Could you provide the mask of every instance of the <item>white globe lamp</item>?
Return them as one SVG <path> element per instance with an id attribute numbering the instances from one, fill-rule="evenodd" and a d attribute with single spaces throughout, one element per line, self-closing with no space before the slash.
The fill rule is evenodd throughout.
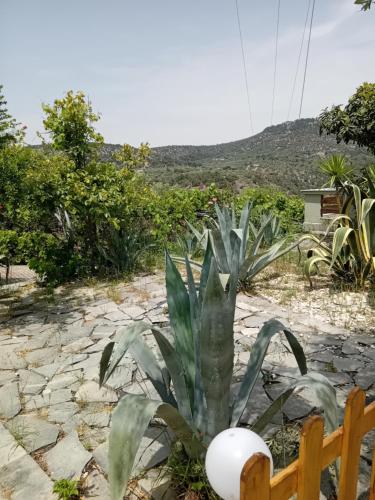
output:
<path id="1" fill-rule="evenodd" d="M 270 458 L 270 465 L 271 477 L 273 473 L 273 465 L 272 456 L 268 447 L 262 438 L 254 432 L 244 428 L 230 428 L 220 433 L 213 439 L 208 448 L 205 461 L 206 474 L 212 487 L 219 496 L 225 500 L 240 500 L 240 478 L 243 467 L 247 461 L 253 454 L 261 452 Z"/>

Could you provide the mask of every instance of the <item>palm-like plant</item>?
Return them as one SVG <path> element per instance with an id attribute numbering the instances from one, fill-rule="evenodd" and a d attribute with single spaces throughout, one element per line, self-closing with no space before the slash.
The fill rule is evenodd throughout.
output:
<path id="1" fill-rule="evenodd" d="M 259 229 L 250 221 L 251 211 L 251 205 L 247 203 L 243 207 L 238 224 L 234 207 L 230 211 L 226 206 L 222 209 L 216 204 L 215 209 L 218 222 L 212 220 L 211 228 L 205 228 L 201 233 L 189 223 L 189 227 L 195 236 L 201 248 L 205 249 L 209 238 L 215 256 L 219 272 L 227 276 L 235 271 L 232 266 L 233 262 L 231 239 L 232 231 L 236 234 L 240 241 L 238 274 L 240 282 L 247 283 L 254 279 L 256 275 L 277 259 L 281 257 L 299 244 L 297 243 L 288 245 L 286 238 L 280 240 L 280 224 L 278 219 L 271 214 L 261 217 L 261 225 Z M 202 265 L 196 261 L 190 261 L 194 267 L 201 269 Z M 178 262 L 183 262 L 182 258 L 174 258 Z"/>
<path id="2" fill-rule="evenodd" d="M 330 187 L 335 187 L 338 189 L 343 187 L 345 183 L 350 181 L 353 171 L 351 167 L 347 163 L 347 161 L 344 155 L 332 155 L 326 160 L 320 163 L 320 169 L 322 173 L 329 177 L 329 180 L 327 184 Z"/>
<path id="3" fill-rule="evenodd" d="M 308 258 L 305 263 L 304 271 L 311 284 L 311 275 L 320 263 L 328 265 L 331 270 L 340 277 L 355 281 L 357 285 L 362 286 L 369 275 L 375 276 L 375 198 L 364 198 L 359 187 L 351 184 L 351 194 L 345 202 L 341 214 L 333 220 L 327 231 L 327 234 L 333 224 L 339 223 L 339 227 L 334 232 L 332 247 L 324 242 L 324 237 L 321 241 L 313 235 L 307 235 L 303 239 L 309 239 L 317 243 L 316 247 L 309 251 Z M 372 184 L 370 192 L 375 192 Z"/>
<path id="4" fill-rule="evenodd" d="M 252 350 L 245 374 L 238 390 L 233 391 L 234 342 L 233 331 L 238 275 L 239 258 L 242 241 L 234 230 L 230 234 L 232 272 L 223 287 L 217 263 L 209 240 L 205 255 L 198 290 L 195 285 L 191 265 L 186 257 L 187 289 L 181 275 L 170 257 L 166 255 L 166 282 L 171 334 L 140 321 L 123 329 L 117 344 L 109 343 L 103 353 L 100 366 L 100 384 L 105 384 L 128 350 L 149 378 L 159 395 L 161 400 L 151 400 L 143 396 L 128 394 L 122 398 L 113 413 L 109 444 L 109 477 L 113 499 L 119 500 L 123 497 L 141 439 L 151 420 L 154 416 L 164 419 L 179 440 L 183 443 L 186 453 L 192 458 L 203 458 L 207 447 L 213 437 L 226 428 L 237 425 L 252 393 L 271 339 L 277 332 L 283 332 L 296 359 L 302 377 L 276 400 L 262 417 L 258 419 L 253 428 L 259 433 L 280 409 L 298 384 L 307 383 L 317 390 L 317 394 L 325 404 L 326 415 L 331 429 L 336 425 L 335 391 L 323 377 L 318 375 L 306 375 L 306 360 L 302 348 L 293 333 L 276 320 L 267 321 L 260 330 Z M 161 366 L 153 352 L 142 340 L 142 333 L 151 329 L 164 362 Z"/>

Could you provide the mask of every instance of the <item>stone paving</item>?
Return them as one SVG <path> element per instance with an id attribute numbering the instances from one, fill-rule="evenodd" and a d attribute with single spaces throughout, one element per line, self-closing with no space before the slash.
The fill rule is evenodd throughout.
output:
<path id="1" fill-rule="evenodd" d="M 4 299 L 0 333 L 0 499 L 50 500 L 57 497 L 52 493 L 53 481 L 64 478 L 80 479 L 85 498 L 109 499 L 107 476 L 108 469 L 107 444 L 112 410 L 123 393 L 143 393 L 156 398 L 154 389 L 129 355 L 124 358 L 104 389 L 98 387 L 98 367 L 103 348 L 123 327 L 141 319 L 161 327 L 168 324 L 166 297 L 163 274 L 136 278 L 132 283 L 113 289 L 103 286 L 58 289 L 52 298 L 41 298 L 38 289 L 32 288 L 15 300 Z M 373 336 L 361 335 L 330 325 L 325 317 L 293 314 L 261 297 L 240 295 L 237 301 L 235 328 L 236 378 L 240 378 L 247 363 L 252 345 L 259 329 L 265 321 L 272 317 L 278 318 L 298 335 L 307 355 L 310 369 L 324 373 L 336 387 L 339 404 L 343 407 L 346 397 L 355 383 L 367 391 L 368 402 L 375 399 L 375 345 Z M 243 422 L 252 423 L 280 393 L 297 373 L 296 364 L 282 338 L 272 343 L 264 365 L 263 378 L 256 383 L 255 394 L 243 416 Z M 136 461 L 135 475 L 161 462 L 168 453 L 170 438 L 164 427 L 153 425 L 147 432 Z M 290 398 L 284 409 L 283 417 L 287 422 L 304 418 L 315 409 L 304 397 L 303 392 Z M 363 443 L 361 470 L 363 482 L 369 479 L 374 433 Z M 152 336 L 145 334 L 150 347 L 155 347 Z M 274 421 L 273 429 L 282 418 L 279 414 Z M 4 304 L 11 307 L 6 314 Z"/>

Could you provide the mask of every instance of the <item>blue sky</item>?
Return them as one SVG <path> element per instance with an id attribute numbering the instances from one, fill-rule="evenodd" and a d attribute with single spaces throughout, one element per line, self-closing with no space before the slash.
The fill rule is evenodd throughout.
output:
<path id="1" fill-rule="evenodd" d="M 28 126 L 27 142 L 37 143 L 36 131 L 43 129 L 41 102 L 51 102 L 69 89 L 84 90 L 102 117 L 98 127 L 107 142 L 136 144 L 147 140 L 152 146 L 171 144 L 212 144 L 250 136 L 248 113 L 234 0 L 0 0 L 0 77 L 11 113 L 20 121 Z M 302 117 L 316 116 L 327 105 L 345 102 L 362 81 L 375 81 L 375 6 L 370 12 L 362 13 L 352 0 L 317 0 Z M 277 0 L 238 0 L 241 17 L 249 82 L 254 134 L 270 124 Z M 278 58 L 274 123 L 282 122 L 286 119 L 308 0 L 281 0 Z M 297 118 L 302 74 L 301 70 L 290 118 Z"/>

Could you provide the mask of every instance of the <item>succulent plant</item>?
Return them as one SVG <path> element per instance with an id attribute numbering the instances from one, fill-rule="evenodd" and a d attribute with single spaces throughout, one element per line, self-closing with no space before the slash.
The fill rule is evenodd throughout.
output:
<path id="1" fill-rule="evenodd" d="M 317 245 L 308 251 L 308 257 L 304 266 L 304 271 L 311 284 L 311 275 L 316 271 L 318 264 L 325 264 L 338 276 L 353 281 L 361 287 L 370 275 L 375 276 L 375 190 L 369 178 L 370 188 L 370 194 L 374 197 L 364 197 L 359 187 L 354 184 L 350 186 L 351 194 L 347 198 L 342 209 L 342 213 L 335 218 L 328 227 L 326 234 L 321 240 L 314 235 L 307 235 L 302 238 L 314 241 Z M 327 244 L 324 240 L 334 224 L 339 224 L 334 232 L 332 245 Z"/>
<path id="2" fill-rule="evenodd" d="M 142 395 L 127 394 L 120 401 L 113 413 L 109 442 L 109 476 L 112 494 L 115 500 L 123 498 L 138 448 L 144 433 L 153 417 L 163 418 L 191 458 L 202 458 L 211 440 L 224 429 L 238 424 L 251 396 L 271 339 L 277 333 L 283 333 L 295 358 L 302 376 L 270 405 L 269 409 L 258 419 L 253 428 L 260 433 L 286 401 L 297 385 L 306 384 L 315 388 L 322 402 L 331 427 L 335 427 L 335 390 L 323 376 L 307 374 L 306 361 L 302 347 L 291 331 L 276 320 L 268 320 L 260 330 L 251 351 L 249 361 L 241 384 L 233 385 L 234 351 L 234 340 L 233 327 L 235 311 L 240 253 L 243 242 L 235 230 L 231 230 L 229 239 L 231 260 L 230 265 L 231 272 L 223 278 L 219 271 L 210 240 L 208 242 L 197 289 L 189 259 L 185 259 L 187 286 L 171 257 L 166 254 L 166 284 L 171 333 L 140 321 L 121 330 L 117 344 L 110 342 L 103 352 L 100 367 L 100 384 L 105 384 L 126 353 L 130 351 L 135 360 L 148 377 L 159 395 L 161 400 L 151 400 Z M 155 354 L 143 341 L 142 332 L 152 331 L 164 363 L 160 363 Z"/>
<path id="3" fill-rule="evenodd" d="M 209 238 L 215 256 L 220 274 L 228 275 L 234 271 L 231 267 L 233 261 L 231 241 L 233 231 L 240 240 L 240 244 L 238 277 L 241 282 L 248 282 L 269 265 L 298 245 L 299 242 L 289 245 L 286 238 L 280 239 L 280 222 L 276 216 L 263 214 L 259 229 L 251 221 L 251 206 L 248 202 L 243 206 L 238 224 L 234 207 L 230 211 L 226 206 L 222 209 L 216 204 L 215 208 L 218 222 L 211 220 L 211 228 L 206 227 L 202 233 L 188 222 L 188 226 L 195 236 L 200 247 L 205 251 Z M 195 268 L 201 269 L 202 265 L 196 261 L 190 261 Z M 182 258 L 174 257 L 175 262 L 183 262 Z"/>

